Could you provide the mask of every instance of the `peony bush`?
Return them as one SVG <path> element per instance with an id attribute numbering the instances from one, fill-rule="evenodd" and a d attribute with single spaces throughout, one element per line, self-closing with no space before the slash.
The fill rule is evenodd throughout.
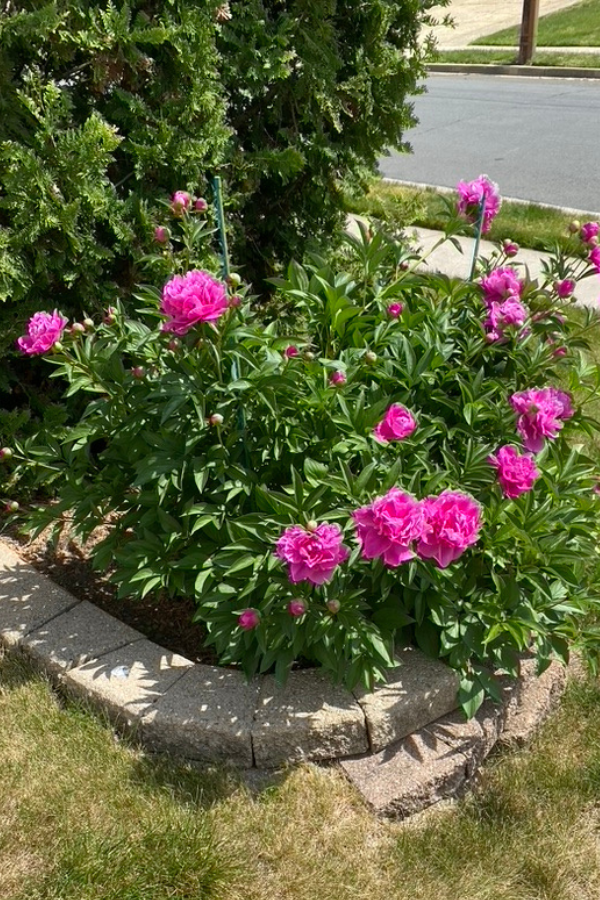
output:
<path id="1" fill-rule="evenodd" d="M 194 598 L 200 619 L 223 664 L 241 666 L 247 675 L 273 670 L 282 681 L 295 661 L 311 661 L 348 685 L 375 683 L 394 663 L 394 647 L 411 641 L 461 672 L 461 703 L 472 714 L 487 693 L 498 697 L 497 672 L 515 672 L 520 654 L 534 653 L 542 670 L 552 658 L 566 659 L 571 643 L 594 633 L 588 624 L 599 600 L 597 465 L 586 453 L 581 437 L 599 430 L 586 404 L 600 389 L 600 377 L 585 355 L 586 333 L 595 321 L 593 312 L 569 313 L 578 277 L 597 277 L 591 255 L 598 234 L 584 225 L 576 262 L 550 257 L 541 283 L 531 282 L 510 243 L 478 263 L 474 279 L 463 281 L 421 271 L 414 247 L 362 229 L 334 262 L 315 256 L 303 265 L 293 262 L 275 285 L 287 314 L 267 324 L 237 277 L 224 281 L 203 269 L 175 270 L 160 289 L 145 286 L 136 295 L 145 306 L 135 318 L 116 305 L 99 321 L 67 324 L 57 311 L 35 315 L 19 345 L 26 354 L 44 354 L 69 392 L 90 397 L 80 421 L 64 439 L 3 449 L 2 465 L 53 473 L 60 500 L 32 514 L 37 528 L 68 514 L 82 538 L 102 523 L 108 533 L 94 552 L 94 564 L 118 583 L 120 594 L 142 597 L 154 590 Z M 485 203 L 497 212 L 499 197 L 485 186 L 480 193 L 462 188 L 450 236 L 465 216 L 483 227 Z M 174 194 L 179 216 L 188 216 L 190 203 Z"/>

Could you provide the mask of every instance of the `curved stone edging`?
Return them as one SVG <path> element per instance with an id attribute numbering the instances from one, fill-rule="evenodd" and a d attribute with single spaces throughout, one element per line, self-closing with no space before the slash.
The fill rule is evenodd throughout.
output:
<path id="1" fill-rule="evenodd" d="M 335 760 L 375 813 L 403 818 L 457 791 L 469 779 L 497 741 L 523 743 L 556 704 L 565 686 L 565 671 L 555 663 L 538 679 L 530 659 L 523 663 L 521 680 L 505 685 L 503 706 L 487 702 L 468 723 L 456 708 L 457 673 L 409 647 L 401 653 L 401 666 L 391 672 L 388 683 L 373 690 L 349 692 L 315 670 L 292 672 L 285 688 L 277 687 L 272 676 L 262 676 L 249 683 L 235 670 L 196 664 L 149 641 L 139 633 L 86 601 L 80 601 L 36 571 L 0 540 L 0 644 L 24 653 L 69 693 L 86 699 L 106 713 L 117 730 L 132 734 L 149 750 L 169 753 L 191 760 L 230 762 L 241 768 L 268 769 L 290 762 Z"/>

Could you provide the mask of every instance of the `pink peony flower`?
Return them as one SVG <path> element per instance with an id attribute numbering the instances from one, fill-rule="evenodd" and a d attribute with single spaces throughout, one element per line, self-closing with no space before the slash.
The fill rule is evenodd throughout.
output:
<path id="1" fill-rule="evenodd" d="M 527 311 L 518 299 L 510 297 L 501 303 L 490 303 L 488 307 L 488 316 L 484 322 L 484 326 L 487 332 L 487 339 L 491 341 L 503 340 L 505 328 L 518 326 L 519 327 L 523 325 L 527 317 Z"/>
<path id="2" fill-rule="evenodd" d="M 219 318 L 228 308 L 227 292 L 224 285 L 205 272 L 198 270 L 191 270 L 183 276 L 174 276 L 163 288 L 160 312 L 168 317 L 161 330 L 172 332 L 178 335 L 183 335 L 200 322 L 210 322 Z"/>
<path id="3" fill-rule="evenodd" d="M 157 226 L 154 231 L 154 238 L 155 242 L 162 244 L 167 243 L 169 239 L 169 232 L 165 227 L 161 226 Z"/>
<path id="4" fill-rule="evenodd" d="M 276 544 L 276 556 L 288 564 L 288 578 L 293 583 L 307 581 L 316 585 L 321 585 L 330 579 L 336 567 L 350 556 L 348 550 L 343 544 L 343 536 L 338 526 L 323 523 L 314 530 L 308 530 L 298 525 L 291 526 L 282 533 Z"/>
<path id="5" fill-rule="evenodd" d="M 574 291 L 576 286 L 576 281 L 569 279 L 565 279 L 555 283 L 554 286 L 556 292 L 559 298 L 564 299 L 568 298 L 572 295 Z"/>
<path id="6" fill-rule="evenodd" d="M 523 286 L 523 282 L 519 279 L 517 274 L 513 268 L 509 267 L 499 267 L 481 279 L 481 285 L 484 295 L 484 302 L 488 305 L 495 303 L 501 303 L 509 298 L 520 299 Z"/>
<path id="7" fill-rule="evenodd" d="M 373 430 L 373 434 L 377 441 L 381 443 L 387 443 L 391 441 L 400 441 L 410 436 L 417 427 L 417 423 L 411 412 L 403 406 L 399 404 L 392 404 L 386 411 L 384 418 Z"/>
<path id="8" fill-rule="evenodd" d="M 600 274 L 600 246 L 595 246 L 591 251 L 588 259 L 591 264 L 595 269 L 598 274 Z"/>
<path id="9" fill-rule="evenodd" d="M 387 306 L 387 314 L 392 318 L 396 319 L 400 317 L 403 311 L 403 303 L 393 303 Z"/>
<path id="10" fill-rule="evenodd" d="M 346 383 L 347 379 L 346 374 L 340 370 L 336 370 L 330 375 L 329 380 L 329 384 L 332 386 L 340 386 Z"/>
<path id="11" fill-rule="evenodd" d="M 593 244 L 597 238 L 600 232 L 600 224 L 596 222 L 589 222 L 581 225 L 580 234 L 581 239 L 584 243 Z"/>
<path id="12" fill-rule="evenodd" d="M 289 613 L 292 617 L 299 617 L 303 615 L 306 611 L 306 603 L 301 599 L 292 599 L 288 604 L 287 609 Z"/>
<path id="13" fill-rule="evenodd" d="M 514 499 L 523 493 L 529 492 L 532 488 L 535 481 L 540 474 L 531 456 L 524 454 L 520 454 L 516 448 L 507 445 L 500 448 L 495 455 L 493 454 L 488 457 L 488 462 L 497 469 L 499 483 L 504 495 L 510 499 Z"/>
<path id="14" fill-rule="evenodd" d="M 290 345 L 284 349 L 284 355 L 287 359 L 292 358 L 299 356 L 299 352 L 298 348 L 294 345 Z"/>
<path id="15" fill-rule="evenodd" d="M 238 616 L 238 626 L 244 630 L 249 631 L 257 627 L 260 622 L 260 617 L 258 612 L 254 609 L 248 608 Z"/>
<path id="16" fill-rule="evenodd" d="M 206 211 L 208 207 L 208 203 L 204 198 L 200 197 L 195 200 L 193 205 L 193 209 L 197 212 L 202 212 Z"/>
<path id="17" fill-rule="evenodd" d="M 17 345 L 22 352 L 30 356 L 44 354 L 60 341 L 67 322 L 55 309 L 53 313 L 37 312 L 30 319 L 27 326 L 28 334 L 17 339 Z"/>
<path id="18" fill-rule="evenodd" d="M 423 531 L 417 546 L 417 553 L 423 559 L 434 559 L 440 568 L 445 568 L 459 557 L 470 546 L 477 542 L 482 524 L 481 509 L 479 505 L 472 497 L 457 491 L 445 491 L 437 497 L 426 498 L 422 503 L 423 513 Z"/>
<path id="19" fill-rule="evenodd" d="M 191 199 L 190 194 L 184 191 L 177 191 L 172 195 L 171 202 L 171 209 L 174 215 L 181 216 L 184 211 L 188 209 L 191 203 Z"/>
<path id="20" fill-rule="evenodd" d="M 489 231 L 492 222 L 500 209 L 501 199 L 498 190 L 498 186 L 485 175 L 481 175 L 472 182 L 459 182 L 457 189 L 459 197 L 457 208 L 459 214 L 466 218 L 469 223 L 476 224 L 479 218 L 481 201 L 485 202 L 484 206 L 482 232 L 485 233 Z"/>
<path id="21" fill-rule="evenodd" d="M 543 448 L 545 438 L 554 439 L 563 426 L 563 420 L 571 417 L 574 413 L 569 395 L 549 386 L 548 388 L 530 389 L 526 391 L 513 394 L 509 399 L 513 408 L 519 415 L 517 422 L 517 430 L 523 439 L 524 448 L 533 453 L 539 453 Z"/>
<path id="22" fill-rule="evenodd" d="M 386 566 L 395 567 L 415 556 L 412 546 L 421 536 L 423 524 L 423 515 L 421 504 L 411 496 L 393 487 L 387 494 L 374 500 L 370 505 L 357 510 L 352 514 L 356 525 L 357 537 L 361 546 L 362 555 L 364 559 L 382 558 Z"/>

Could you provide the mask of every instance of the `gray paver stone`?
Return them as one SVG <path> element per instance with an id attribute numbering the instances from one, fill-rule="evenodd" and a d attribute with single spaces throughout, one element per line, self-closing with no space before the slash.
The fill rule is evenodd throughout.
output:
<path id="1" fill-rule="evenodd" d="M 97 659 L 110 652 L 144 638 L 139 632 L 109 615 L 97 607 L 83 600 L 76 606 L 27 635 L 22 641 L 22 647 L 39 665 L 43 664 L 44 668 L 51 674 L 59 674 L 75 666 L 79 666 L 92 659 Z"/>
<path id="2" fill-rule="evenodd" d="M 472 775 L 491 750 L 498 739 L 503 725 L 502 706 L 487 700 L 480 708 L 474 717 L 468 720 L 460 709 L 442 717 L 428 726 L 423 730 L 430 734 L 436 739 L 444 743 L 453 750 L 462 754 L 467 759 L 467 775 Z"/>
<path id="3" fill-rule="evenodd" d="M 142 639 L 68 671 L 64 676 L 63 683 L 68 690 L 74 694 L 91 700 L 105 711 L 111 720 L 120 726 L 130 726 L 137 723 L 155 701 L 166 693 L 194 663 L 147 640 Z"/>
<path id="4" fill-rule="evenodd" d="M 429 658 L 415 648 L 405 648 L 397 654 L 401 666 L 390 671 L 387 683 L 376 687 L 371 693 L 361 689 L 354 691 L 365 715 L 371 749 L 376 752 L 427 725 L 447 713 L 456 709 L 459 680 L 457 673 L 439 661 Z"/>
<path id="5" fill-rule="evenodd" d="M 158 699 L 140 722 L 140 736 L 144 744 L 151 749 L 193 759 L 216 761 L 230 760 L 241 767 L 251 767 L 253 763 L 251 731 L 260 684 L 258 680 L 248 683 L 240 672 L 206 665 L 195 665 L 193 669 L 187 670 L 179 681 L 163 696 Z"/>
<path id="6" fill-rule="evenodd" d="M 365 718 L 360 706 L 350 692 L 340 686 L 333 685 L 327 676 L 315 670 L 303 670 L 291 673 L 285 687 L 279 687 L 271 675 L 262 678 L 252 734 L 255 762 L 257 766 L 276 766 L 286 761 L 320 760 L 353 755 L 368 750 Z"/>
<path id="7" fill-rule="evenodd" d="M 424 729 L 377 753 L 370 754 L 354 759 L 341 759 L 338 763 L 342 770 L 359 791 L 372 809 L 380 815 L 403 818 L 439 801 L 457 790 L 466 780 L 468 772 L 467 758 Z"/>
<path id="8" fill-rule="evenodd" d="M 504 725 L 500 739 L 502 743 L 522 745 L 531 739 L 535 731 L 556 708 L 565 689 L 567 677 L 566 669 L 559 662 L 553 662 L 539 678 L 535 673 L 536 665 L 535 659 L 523 659 L 520 666 L 520 678 L 510 695 L 504 711 Z"/>
<path id="9" fill-rule="evenodd" d="M 0 641 L 10 647 L 18 646 L 24 636 L 76 605 L 79 601 L 38 572 L 31 566 L 23 562 L 17 554 L 0 541 Z"/>

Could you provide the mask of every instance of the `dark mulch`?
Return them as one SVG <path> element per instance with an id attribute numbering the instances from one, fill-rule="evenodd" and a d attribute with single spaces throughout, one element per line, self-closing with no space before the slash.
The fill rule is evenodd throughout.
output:
<path id="1" fill-rule="evenodd" d="M 55 548 L 43 536 L 31 542 L 14 530 L 2 537 L 14 546 L 19 555 L 62 587 L 81 600 L 87 600 L 121 621 L 136 629 L 152 641 L 171 651 L 182 655 L 191 661 L 217 665 L 217 658 L 212 647 L 202 647 L 206 633 L 202 624 L 191 622 L 196 607 L 191 599 L 179 598 L 175 599 L 153 594 L 143 600 L 117 599 L 117 587 L 109 582 L 106 575 L 94 571 L 83 550 L 64 533 Z"/>

